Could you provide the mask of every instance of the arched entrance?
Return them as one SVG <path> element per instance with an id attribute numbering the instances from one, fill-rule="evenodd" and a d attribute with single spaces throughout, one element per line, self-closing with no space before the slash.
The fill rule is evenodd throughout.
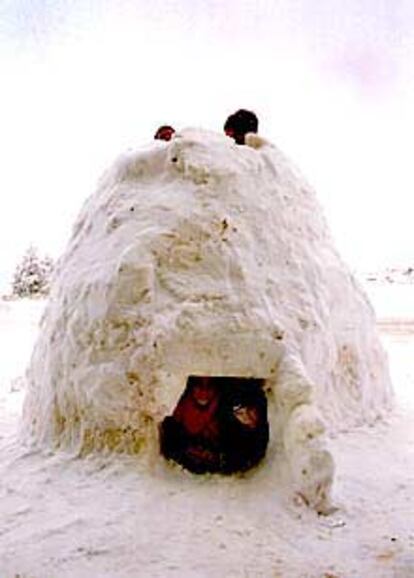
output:
<path id="1" fill-rule="evenodd" d="M 228 474 L 245 471 L 256 465 L 265 454 L 269 438 L 269 426 L 267 416 L 267 401 L 263 389 L 264 379 L 215 376 L 198 376 L 192 375 L 188 377 L 185 390 L 181 396 L 172 414 L 164 419 L 160 426 L 160 451 L 165 458 L 175 461 L 194 473 L 221 473 Z"/>

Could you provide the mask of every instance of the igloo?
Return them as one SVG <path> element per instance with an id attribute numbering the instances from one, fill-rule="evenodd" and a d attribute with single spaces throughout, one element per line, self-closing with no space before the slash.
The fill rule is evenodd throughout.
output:
<path id="1" fill-rule="evenodd" d="M 174 409 L 190 376 L 260 380 L 268 402 L 269 444 L 262 462 L 272 461 L 286 469 L 290 491 L 321 512 L 329 503 L 335 460 L 326 446 L 326 432 L 376 420 L 389 409 L 392 397 L 387 362 L 376 331 L 374 314 L 366 296 L 337 253 L 321 209 L 312 189 L 276 147 L 252 137 L 249 146 L 237 146 L 228 137 L 201 130 L 185 130 L 169 143 L 159 141 L 144 149 L 124 153 L 101 179 L 97 191 L 86 202 L 76 222 L 66 251 L 59 261 L 28 372 L 28 384 L 23 415 L 23 429 L 33 443 L 74 451 L 81 455 L 100 450 L 135 453 L 163 460 L 159 446 L 159 424 Z"/>

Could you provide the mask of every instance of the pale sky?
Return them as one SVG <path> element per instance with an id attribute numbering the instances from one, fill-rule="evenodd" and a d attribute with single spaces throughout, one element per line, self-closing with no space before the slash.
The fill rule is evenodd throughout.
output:
<path id="1" fill-rule="evenodd" d="M 240 107 L 254 109 L 260 118 L 260 133 L 278 145 L 297 164 L 318 193 L 340 251 L 351 267 L 371 268 L 396 262 L 414 265 L 413 187 L 414 171 L 410 147 L 414 130 L 414 1 L 408 0 L 152 0 L 0 0 L 0 152 L 3 160 L 0 166 L 0 291 L 4 289 L 20 256 L 31 243 L 55 257 L 63 250 L 76 215 L 103 169 L 125 148 L 147 144 L 158 124 L 169 123 L 177 127 L 200 126 L 221 131 L 226 116 Z"/>

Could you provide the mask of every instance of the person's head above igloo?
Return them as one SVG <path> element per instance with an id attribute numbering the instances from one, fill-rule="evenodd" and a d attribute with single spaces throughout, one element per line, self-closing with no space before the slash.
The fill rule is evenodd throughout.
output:
<path id="1" fill-rule="evenodd" d="M 245 144 L 245 138 L 248 133 L 258 133 L 258 118 L 254 112 L 244 109 L 240 109 L 228 117 L 224 125 L 224 133 L 235 140 L 236 144 L 243 145 Z"/>

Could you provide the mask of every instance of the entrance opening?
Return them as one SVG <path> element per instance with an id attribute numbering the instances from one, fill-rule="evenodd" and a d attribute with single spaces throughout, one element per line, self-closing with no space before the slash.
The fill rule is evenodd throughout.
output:
<path id="1" fill-rule="evenodd" d="M 160 451 L 165 458 L 176 461 L 191 472 L 199 474 L 210 472 L 229 474 L 248 470 L 258 463 L 265 454 L 269 438 L 269 426 L 267 416 L 267 401 L 263 389 L 264 379 L 214 376 L 197 376 L 191 375 L 172 415 L 166 417 L 160 425 Z"/>

